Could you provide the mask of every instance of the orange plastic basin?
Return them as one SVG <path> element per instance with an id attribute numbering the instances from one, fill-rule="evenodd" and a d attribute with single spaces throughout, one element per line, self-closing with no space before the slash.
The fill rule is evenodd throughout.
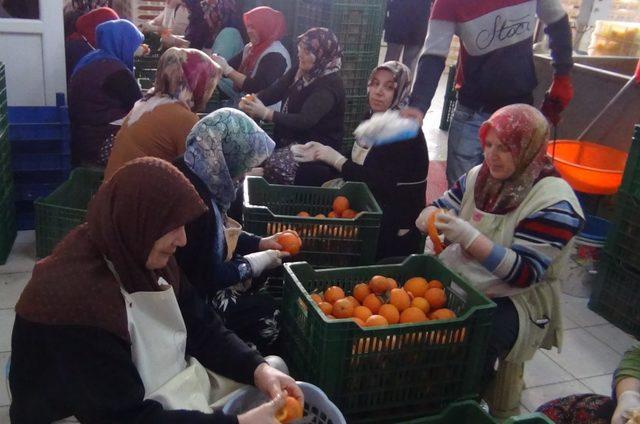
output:
<path id="1" fill-rule="evenodd" d="M 594 143 L 572 140 L 556 140 L 555 145 L 555 158 L 553 162 L 558 171 L 574 190 L 585 193 L 606 195 L 615 193 L 620 186 L 628 154 L 613 148 Z M 547 154 L 551 159 L 554 154 L 554 142 L 550 141 L 547 148 Z"/>

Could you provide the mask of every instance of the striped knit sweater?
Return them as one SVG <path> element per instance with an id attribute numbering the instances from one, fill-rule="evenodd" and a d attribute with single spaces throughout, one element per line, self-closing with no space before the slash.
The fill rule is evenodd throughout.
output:
<path id="1" fill-rule="evenodd" d="M 523 288 L 542 280 L 547 269 L 567 244 L 583 227 L 584 221 L 567 201 L 562 201 L 534 213 L 522 220 L 516 227 L 512 246 L 501 246 L 495 243 L 490 255 L 481 263 L 486 269 L 510 285 Z M 434 206 L 453 210 L 459 214 L 463 195 L 466 189 L 466 174 L 439 199 L 433 202 Z"/>

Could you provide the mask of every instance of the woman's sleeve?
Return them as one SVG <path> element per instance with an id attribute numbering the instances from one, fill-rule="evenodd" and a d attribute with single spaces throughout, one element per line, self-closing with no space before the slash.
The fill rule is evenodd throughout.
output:
<path id="1" fill-rule="evenodd" d="M 243 231 L 240 235 L 237 246 L 236 251 L 237 254 L 242 255 L 253 253 L 259 251 L 259 244 L 262 238 L 253 234 Z"/>
<path id="2" fill-rule="evenodd" d="M 258 93 L 257 96 L 265 105 L 269 106 L 283 100 L 290 86 L 297 71 L 297 68 L 292 68 L 279 78 L 271 85 Z"/>
<path id="3" fill-rule="evenodd" d="M 287 65 L 284 57 L 279 53 L 273 52 L 264 56 L 259 62 L 254 78 L 247 75 L 242 87 L 242 91 L 246 93 L 256 93 L 268 87 L 278 80 L 284 73 Z"/>
<path id="4" fill-rule="evenodd" d="M 614 374 L 614 387 L 621 380 L 625 378 L 633 378 L 640 379 L 640 346 L 635 346 L 626 352 L 617 369 Z"/>
<path id="5" fill-rule="evenodd" d="M 287 127 L 300 130 L 306 130 L 316 125 L 325 115 L 329 113 L 337 102 L 334 93 L 327 89 L 321 89 L 312 93 L 304 102 L 299 113 L 294 113 L 274 112 L 273 117 L 273 122 Z"/>
<path id="6" fill-rule="evenodd" d="M 240 67 L 242 60 L 243 53 L 241 52 L 237 54 L 228 60 L 228 64 L 233 68 L 236 70 Z"/>
<path id="7" fill-rule="evenodd" d="M 196 424 L 215 423 L 225 424 L 237 423 L 237 418 L 218 411 L 212 414 L 205 414 L 200 412 L 180 410 L 172 411 L 164 410 L 161 404 L 152 400 L 145 400 L 145 389 L 135 366 L 131 359 L 130 351 L 122 340 L 103 330 L 92 328 L 71 328 L 58 331 L 59 345 L 56 350 L 55 365 L 65 377 L 65 385 L 64 390 L 71 394 L 70 402 L 75 414 L 87 422 L 103 422 L 165 424 L 192 423 Z"/>
<path id="8" fill-rule="evenodd" d="M 548 268 L 571 240 L 584 227 L 584 220 L 567 201 L 562 201 L 532 214 L 519 222 L 516 228 L 512 245 L 508 247 L 495 244 L 490 254 L 482 263 L 485 268 L 504 281 L 515 287 L 527 287 L 542 280 Z"/>
<path id="9" fill-rule="evenodd" d="M 257 350 L 251 348 L 230 330 L 226 328 L 217 314 L 196 292 L 191 286 L 186 278 L 182 278 L 180 288 L 180 294 L 178 299 L 187 330 L 187 353 L 195 358 L 208 369 L 226 377 L 245 384 L 253 385 L 253 374 L 255 370 L 264 360 Z"/>
<path id="10" fill-rule="evenodd" d="M 104 90 L 112 97 L 119 99 L 119 100 L 125 109 L 130 110 L 138 99 L 139 100 L 142 96 L 139 86 L 132 74 L 128 70 L 122 69 L 107 77 L 104 83 Z"/>
<path id="11" fill-rule="evenodd" d="M 466 180 L 467 174 L 462 175 L 451 188 L 445 192 L 443 196 L 431 203 L 430 205 L 445 209 L 453 210 L 457 213 L 461 212 L 460 211 L 462 201 L 466 188 Z"/>

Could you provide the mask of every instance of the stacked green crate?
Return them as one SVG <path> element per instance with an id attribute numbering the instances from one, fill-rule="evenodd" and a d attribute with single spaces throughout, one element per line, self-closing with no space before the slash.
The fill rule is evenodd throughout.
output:
<path id="1" fill-rule="evenodd" d="M 640 207 L 640 125 L 636 125 L 634 134 L 621 186 L 616 198 L 616 211 L 611 230 L 608 236 L 603 255 L 600 259 L 597 278 L 589 304 L 590 308 L 618 327 L 636 337 L 640 337 L 640 216 L 637 212 Z"/>
<path id="2" fill-rule="evenodd" d="M 381 0 L 297 0 L 295 15 L 295 34 L 298 35 L 313 27 L 328 27 L 335 33 L 343 50 L 341 76 L 344 83 L 346 96 L 345 131 L 345 137 L 343 145 L 343 153 L 349 154 L 354 140 L 353 132 L 361 121 L 368 110 L 368 103 L 366 93 L 367 80 L 371 70 L 377 65 L 378 61 L 385 9 L 385 2 Z"/>
<path id="3" fill-rule="evenodd" d="M 4 63 L 0 63 L 0 264 L 4 264 L 9 254 L 15 238 L 17 231 L 15 215 L 14 194 L 13 180 L 11 162 L 11 150 L 9 142 L 8 133 L 7 93 Z"/>

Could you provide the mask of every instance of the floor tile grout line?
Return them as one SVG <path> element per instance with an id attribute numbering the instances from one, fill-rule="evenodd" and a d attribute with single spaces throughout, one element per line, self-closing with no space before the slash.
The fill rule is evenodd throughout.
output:
<path id="1" fill-rule="evenodd" d="M 612 373 L 605 373 L 597 375 L 585 377 L 580 377 L 576 376 L 570 371 L 565 368 L 546 353 L 545 349 L 538 349 L 546 356 L 564 371 L 570 375 L 576 380 L 601 376 L 604 375 L 608 375 Z M 612 350 L 617 353 L 613 348 L 609 348 Z M 598 340 L 599 341 L 602 343 L 602 341 Z"/>

